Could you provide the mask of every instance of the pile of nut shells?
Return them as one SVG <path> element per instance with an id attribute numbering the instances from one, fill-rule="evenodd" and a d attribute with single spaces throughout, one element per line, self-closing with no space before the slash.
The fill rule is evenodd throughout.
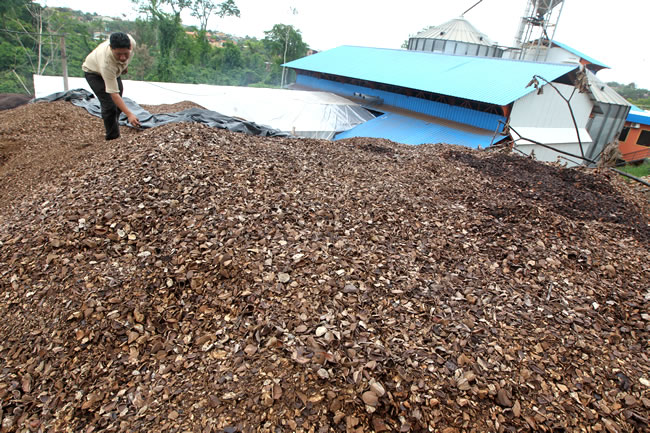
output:
<path id="1" fill-rule="evenodd" d="M 2 432 L 258 432 L 419 432 L 618 432 L 647 431 L 650 417 L 650 231 L 647 201 L 610 170 L 566 169 L 506 153 L 478 151 L 445 144 L 407 146 L 383 140 L 360 138 L 338 141 L 257 137 L 191 124 L 174 124 L 138 132 L 124 128 L 122 138 L 105 143 L 101 121 L 65 102 L 29 105 L 0 113 L 0 349 L 0 417 Z"/>

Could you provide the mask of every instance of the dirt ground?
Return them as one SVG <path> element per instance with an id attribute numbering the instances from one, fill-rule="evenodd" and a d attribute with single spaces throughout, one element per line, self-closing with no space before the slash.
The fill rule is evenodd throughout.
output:
<path id="1" fill-rule="evenodd" d="M 2 432 L 145 432 L 529 432 L 646 432 L 650 415 L 650 313 L 650 232 L 648 199 L 609 170 L 565 169 L 506 153 L 487 153 L 439 143 L 413 147 L 375 139 L 352 139 L 339 142 L 249 136 L 192 124 L 174 124 L 143 131 L 122 128 L 121 139 L 104 142 L 102 121 L 64 101 L 26 105 L 0 113 L 0 419 Z M 191 102 L 147 109 L 160 112 L 190 108 Z"/>

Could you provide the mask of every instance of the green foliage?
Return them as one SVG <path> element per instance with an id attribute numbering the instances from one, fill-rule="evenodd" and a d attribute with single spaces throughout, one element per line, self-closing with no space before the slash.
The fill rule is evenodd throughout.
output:
<path id="1" fill-rule="evenodd" d="M 22 50 L 18 47 L 5 40 L 0 42 L 0 70 L 11 70 L 15 68 L 22 54 Z"/>
<path id="2" fill-rule="evenodd" d="M 130 33 L 136 40 L 138 45 L 143 45 L 153 47 L 157 44 L 156 29 L 151 21 L 144 20 L 140 18 L 137 18 L 134 24 L 134 29 Z M 125 29 L 120 29 L 120 31 L 128 31 Z"/>
<path id="3" fill-rule="evenodd" d="M 68 72 L 69 76 L 78 77 L 82 77 L 83 73 L 81 66 L 88 52 L 95 48 L 98 42 L 93 40 L 90 30 L 91 26 L 87 23 L 81 22 L 77 19 L 72 11 L 64 12 L 58 11 L 51 18 L 54 28 L 64 29 Z M 57 55 L 52 67 L 53 69 L 52 74 L 58 75 L 62 75 L 62 67 L 60 53 L 60 40 L 57 38 Z"/>
<path id="4" fill-rule="evenodd" d="M 650 176 L 650 160 L 646 160 L 640 165 L 636 165 L 630 164 L 620 168 L 620 170 L 625 172 L 636 177 L 642 178 L 643 177 Z"/>
<path id="5" fill-rule="evenodd" d="M 180 11 L 200 7 L 213 7 L 209 16 L 240 15 L 234 0 L 227 0 L 217 4 L 208 0 L 133 0 L 141 12 L 142 16 L 134 21 L 102 21 L 99 16 L 63 8 L 48 8 L 44 21 L 44 29 L 53 29 L 65 34 L 68 72 L 70 76 L 83 77 L 81 66 L 85 58 L 101 41 L 93 39 L 94 33 L 101 33 L 105 37 L 112 32 L 121 31 L 131 34 L 138 43 L 126 78 L 136 80 L 260 87 L 277 87 L 281 84 L 285 49 L 287 61 L 304 56 L 308 49 L 299 31 L 291 26 L 279 24 L 267 32 L 263 40 L 252 38 L 238 39 L 233 37 L 221 47 L 218 42 L 225 37 L 194 27 L 185 27 L 180 18 Z M 35 71 L 37 62 L 37 46 L 32 36 L 4 33 L 0 32 L 0 92 L 21 93 L 25 91 L 16 74 L 33 90 L 32 75 Z M 26 6 L 34 4 L 27 0 L 0 0 L 0 21 L 4 22 L 3 28 L 19 31 L 37 32 L 35 23 Z M 60 38 L 54 37 L 51 42 L 43 45 L 43 58 L 52 57 L 45 70 L 46 75 L 62 75 Z"/>
<path id="6" fill-rule="evenodd" d="M 644 110 L 650 110 L 650 98 L 645 98 L 641 99 L 629 99 L 629 102 Z"/>
<path id="7" fill-rule="evenodd" d="M 625 85 L 615 82 L 606 83 L 611 87 L 618 93 L 630 102 L 642 108 L 650 108 L 650 90 L 642 88 L 637 88 L 635 83 L 630 83 Z"/>
<path id="8" fill-rule="evenodd" d="M 241 50 L 233 44 L 229 42 L 224 45 L 223 50 L 223 55 L 221 64 L 224 71 L 233 70 L 240 68 L 243 64 Z"/>
<path id="9" fill-rule="evenodd" d="M 2 0 L 0 3 L 0 24 L 3 28 L 7 28 L 9 23 L 13 20 L 20 20 L 26 22 L 28 22 L 31 18 L 27 8 L 30 3 L 30 0 Z"/>
<path id="10" fill-rule="evenodd" d="M 279 24 L 275 24 L 271 30 L 264 32 L 266 36 L 264 40 L 271 53 L 279 58 L 284 62 L 288 62 L 305 56 L 309 48 L 307 44 L 302 39 L 300 31 L 295 29 L 291 25 Z"/>
<path id="11" fill-rule="evenodd" d="M 128 79 L 143 81 L 159 81 L 155 72 L 156 70 L 156 59 L 152 53 L 153 50 L 145 43 L 138 43 L 133 55 L 133 59 L 129 65 L 128 72 Z"/>
<path id="12" fill-rule="evenodd" d="M 23 86 L 23 83 L 29 88 L 27 89 L 33 89 L 33 83 L 31 78 L 23 77 L 19 77 L 24 81 L 22 83 L 12 70 L 2 70 L 0 73 L 0 93 L 28 93 L 33 94 L 33 92 L 27 92 Z"/>

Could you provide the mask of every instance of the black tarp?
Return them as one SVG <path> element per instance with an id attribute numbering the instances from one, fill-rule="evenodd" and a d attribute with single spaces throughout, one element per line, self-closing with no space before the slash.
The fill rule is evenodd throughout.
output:
<path id="1" fill-rule="evenodd" d="M 22 105 L 26 104 L 32 99 L 31 95 L 11 93 L 0 93 L 0 111 L 16 108 Z"/>
<path id="2" fill-rule="evenodd" d="M 251 122 L 223 115 L 214 111 L 205 109 L 193 108 L 174 113 L 152 114 L 143 108 L 134 101 L 128 98 L 123 98 L 126 105 L 139 119 L 142 128 L 150 128 L 170 123 L 185 122 L 195 122 L 205 124 L 211 127 L 261 136 L 274 137 L 289 137 L 289 133 L 284 132 Z M 75 105 L 85 109 L 94 116 L 101 117 L 101 111 L 99 102 L 94 94 L 84 89 L 75 89 L 64 92 L 58 92 L 35 100 L 32 102 L 51 102 L 59 100 L 69 101 Z M 120 125 L 132 127 L 128 124 L 126 115 L 122 113 L 119 120 Z"/>

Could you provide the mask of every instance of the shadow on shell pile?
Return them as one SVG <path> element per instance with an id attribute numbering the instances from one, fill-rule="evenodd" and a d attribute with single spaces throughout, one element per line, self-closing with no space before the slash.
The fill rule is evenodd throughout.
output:
<path id="1" fill-rule="evenodd" d="M 561 169 L 506 154 L 488 154 L 445 145 L 411 147 L 373 139 L 355 139 L 335 143 L 317 140 L 269 139 L 215 130 L 200 125 L 178 124 L 157 128 L 80 150 L 75 160 L 0 210 L 0 355 L 0 415 L 3 431 L 293 432 L 538 431 L 630 432 L 647 430 L 650 413 L 650 315 L 649 225 L 643 210 L 621 181 L 609 173 Z M 2 161 L 6 165 L 35 145 L 24 132 L 22 149 Z M 87 122 L 88 131 L 102 126 Z"/>

